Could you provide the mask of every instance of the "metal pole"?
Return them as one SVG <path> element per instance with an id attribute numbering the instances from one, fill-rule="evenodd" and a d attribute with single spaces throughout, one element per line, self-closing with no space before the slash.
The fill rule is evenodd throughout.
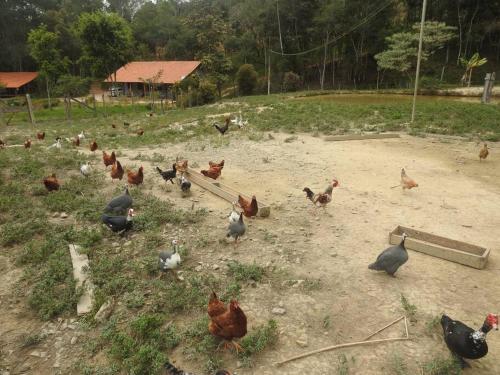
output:
<path id="1" fill-rule="evenodd" d="M 422 11 L 421 24 L 419 42 L 418 55 L 416 71 L 416 76 L 414 92 L 413 105 L 412 111 L 411 122 L 414 122 L 415 118 L 417 96 L 420 72 L 421 58 L 423 43 L 424 28 L 426 15 L 427 0 L 423 0 L 423 7 Z"/>

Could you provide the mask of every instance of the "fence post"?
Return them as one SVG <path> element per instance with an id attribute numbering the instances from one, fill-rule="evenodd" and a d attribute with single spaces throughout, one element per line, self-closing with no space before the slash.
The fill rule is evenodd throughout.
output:
<path id="1" fill-rule="evenodd" d="M 482 103 L 487 103 L 489 102 L 491 98 L 494 85 L 495 77 L 495 72 L 491 73 L 487 73 L 485 78 L 485 82 L 482 99 L 481 100 Z"/>
<path id="2" fill-rule="evenodd" d="M 29 115 L 31 123 L 34 126 L 36 126 L 34 111 L 31 99 L 30 94 L 26 94 L 26 96 L 28 108 Z"/>

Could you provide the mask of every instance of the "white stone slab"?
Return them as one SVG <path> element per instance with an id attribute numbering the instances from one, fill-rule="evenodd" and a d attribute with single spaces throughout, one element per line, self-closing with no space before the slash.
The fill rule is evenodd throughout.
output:
<path id="1" fill-rule="evenodd" d="M 69 246 L 73 268 L 73 276 L 77 283 L 76 287 L 78 288 L 83 287 L 83 292 L 77 304 L 77 314 L 82 315 L 91 311 L 92 307 L 94 286 L 88 278 L 88 271 L 86 272 L 89 268 L 89 263 L 88 256 L 79 252 L 80 247 L 76 245 L 70 244 Z"/>

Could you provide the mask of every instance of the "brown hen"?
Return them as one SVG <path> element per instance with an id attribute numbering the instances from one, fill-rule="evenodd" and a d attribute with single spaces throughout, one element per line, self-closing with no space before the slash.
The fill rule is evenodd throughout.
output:
<path id="1" fill-rule="evenodd" d="M 249 217 L 253 217 L 257 215 L 258 211 L 258 204 L 255 196 L 252 196 L 251 202 L 240 195 L 238 195 L 238 205 L 243 211 L 244 216 Z"/>
<path id="2" fill-rule="evenodd" d="M 115 164 L 116 160 L 116 156 L 114 151 L 110 154 L 106 153 L 103 149 L 102 154 L 102 156 L 105 167 Z"/>
<path id="3" fill-rule="evenodd" d="M 98 149 L 98 146 L 95 140 L 89 144 L 91 145 L 89 146 L 91 151 L 94 152 Z"/>
<path id="4" fill-rule="evenodd" d="M 221 162 L 217 163 L 210 161 L 209 162 L 209 166 L 210 168 L 215 167 L 220 167 L 218 168 L 223 169 L 225 162 L 223 159 Z"/>
<path id="5" fill-rule="evenodd" d="M 29 149 L 31 146 L 31 139 L 27 139 L 24 143 L 24 147 L 27 149 Z"/>
<path id="6" fill-rule="evenodd" d="M 132 185 L 139 185 L 143 183 L 143 167 L 141 166 L 136 174 L 133 171 L 129 170 L 127 170 L 128 183 Z"/>
<path id="7" fill-rule="evenodd" d="M 211 167 L 207 170 L 202 170 L 201 173 L 206 177 L 207 177 L 211 178 L 215 180 L 219 177 L 220 177 L 222 168 L 213 166 L 214 167 Z"/>
<path id="8" fill-rule="evenodd" d="M 112 180 L 117 179 L 122 180 L 124 173 L 124 171 L 119 161 L 117 159 L 116 161 L 113 165 L 111 171 L 111 176 Z"/>
<path id="9" fill-rule="evenodd" d="M 38 140 L 44 140 L 45 136 L 45 132 L 37 132 L 37 136 L 36 134 Z"/>
<path id="10" fill-rule="evenodd" d="M 43 183 L 48 191 L 55 191 L 59 190 L 60 186 L 60 184 L 54 172 L 51 176 L 46 177 L 43 179 Z"/>
<path id="11" fill-rule="evenodd" d="M 227 309 L 222 302 L 218 300 L 217 296 L 213 293 L 209 303 L 209 307 L 208 312 L 210 317 L 209 332 L 213 335 L 222 339 L 226 340 L 225 347 L 228 348 L 231 343 L 238 353 L 243 348 L 238 344 L 234 340 L 245 336 L 247 332 L 247 319 L 245 314 L 236 300 L 231 300 L 231 301 Z"/>
<path id="12" fill-rule="evenodd" d="M 488 147 L 486 143 L 485 143 L 483 147 L 480 151 L 479 156 L 480 161 L 484 160 L 488 157 L 489 153 Z"/>
<path id="13" fill-rule="evenodd" d="M 73 139 L 72 138 L 72 142 L 73 146 L 77 146 L 76 147 L 80 146 L 80 139 L 78 136 L 76 137 Z"/>

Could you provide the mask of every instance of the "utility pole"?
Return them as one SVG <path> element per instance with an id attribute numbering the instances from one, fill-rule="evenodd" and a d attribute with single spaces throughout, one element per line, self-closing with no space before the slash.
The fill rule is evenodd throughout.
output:
<path id="1" fill-rule="evenodd" d="M 415 119 L 416 105 L 417 96 L 420 72 L 421 60 L 422 51 L 425 20 L 426 16 L 427 0 L 423 0 L 423 6 L 421 20 L 421 24 L 419 42 L 418 55 L 416 71 L 416 75 L 414 93 L 411 121 L 413 123 Z"/>
<path id="2" fill-rule="evenodd" d="M 278 21 L 279 35 L 281 51 L 282 55 L 283 53 L 283 45 L 282 40 L 281 27 L 280 23 L 279 8 L 278 2 L 279 0 L 276 1 L 277 17 Z"/>

